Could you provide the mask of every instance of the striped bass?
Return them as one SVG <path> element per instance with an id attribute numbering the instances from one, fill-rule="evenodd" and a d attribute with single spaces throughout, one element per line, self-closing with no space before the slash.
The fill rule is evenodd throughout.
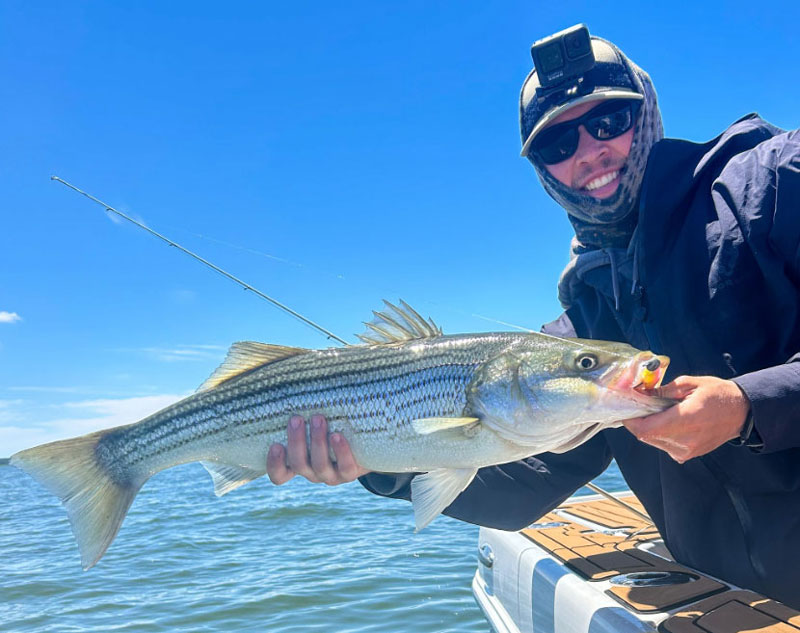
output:
<path id="1" fill-rule="evenodd" d="M 140 487 L 156 472 L 184 463 L 200 461 L 211 475 L 218 497 L 265 474 L 269 445 L 284 441 L 290 415 L 325 414 L 330 430 L 344 435 L 359 465 L 378 472 L 421 472 L 412 480 L 412 500 L 417 530 L 428 524 L 467 487 L 481 467 L 504 463 L 547 451 L 562 452 L 580 445 L 602 429 L 621 425 L 620 420 L 662 411 L 674 403 L 653 395 L 652 389 L 659 386 L 670 359 L 618 343 L 553 337 L 545 334 L 501 332 L 447 336 L 403 302 L 380 314 L 361 338 L 365 344 L 345 348 L 313 350 L 248 342 L 234 343 L 225 361 L 194 394 L 138 422 L 24 450 L 12 456 L 11 464 L 25 471 L 63 501 L 86 569 L 92 567 L 108 549 Z"/>

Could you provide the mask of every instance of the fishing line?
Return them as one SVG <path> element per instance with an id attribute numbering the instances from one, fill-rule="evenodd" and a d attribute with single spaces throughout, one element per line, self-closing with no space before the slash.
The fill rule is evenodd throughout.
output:
<path id="1" fill-rule="evenodd" d="M 528 328 L 499 320 L 494 318 L 481 315 L 473 312 L 470 316 L 499 324 L 529 333 L 534 333 L 535 331 Z"/>
<path id="2" fill-rule="evenodd" d="M 252 292 L 261 298 L 322 333 L 328 338 L 330 338 L 346 346 L 350 344 L 325 328 L 257 289 L 170 239 L 153 230 L 122 212 L 114 208 L 88 193 L 54 175 L 50 179 L 59 182 L 96 203 L 104 207 L 106 211 L 113 213 L 149 233 L 167 244 L 176 248 L 247 290 Z"/>
<path id="3" fill-rule="evenodd" d="M 614 354 L 601 347 L 592 346 L 590 342 L 584 339 L 579 342 L 572 339 L 546 333 L 540 330 L 538 331 L 525 327 L 475 313 L 468 313 L 465 311 L 450 307 L 444 306 L 450 310 L 462 314 L 507 326 L 524 332 L 537 334 L 540 338 L 547 338 L 582 349 L 609 354 Z M 621 354 L 616 355 L 621 356 Z"/>
<path id="4" fill-rule="evenodd" d="M 644 521 L 650 526 L 654 526 L 654 522 L 648 515 L 641 512 L 627 503 L 609 493 L 595 484 L 588 482 L 584 484 L 584 485 L 591 490 L 620 506 L 638 518 Z"/>
<path id="5" fill-rule="evenodd" d="M 193 237 L 249 254 L 262 257 L 276 263 L 285 264 L 290 267 L 302 270 L 307 271 L 341 280 L 345 279 L 344 275 L 316 268 L 311 266 L 262 251 L 238 244 L 233 243 L 196 232 L 180 227 L 165 225 L 168 228 L 183 232 Z"/>

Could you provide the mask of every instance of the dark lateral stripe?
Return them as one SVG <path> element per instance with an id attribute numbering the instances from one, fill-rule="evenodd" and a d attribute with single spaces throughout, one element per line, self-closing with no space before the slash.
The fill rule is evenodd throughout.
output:
<path id="1" fill-rule="evenodd" d="M 196 414 L 207 411 L 209 415 L 203 416 L 204 420 L 225 416 L 232 416 L 258 408 L 270 410 L 284 411 L 291 407 L 290 401 L 306 398 L 313 401 L 313 396 L 320 396 L 316 403 L 312 402 L 303 408 L 313 408 L 315 404 L 320 407 L 325 406 L 323 394 L 329 395 L 344 387 L 335 386 L 316 387 L 289 392 L 269 398 L 259 397 L 258 392 L 236 399 L 242 406 L 223 408 L 222 403 L 215 403 L 211 406 L 204 407 L 179 418 L 173 418 L 170 422 L 174 423 L 171 432 L 178 432 L 197 424 Z M 381 397 L 390 399 L 400 393 L 417 391 L 428 385 L 434 385 L 449 381 L 459 382 L 456 372 L 444 374 L 433 371 L 438 368 L 426 368 L 390 377 L 368 379 L 346 386 L 347 394 L 353 400 L 350 406 L 355 407 L 369 399 L 370 395 L 376 393 L 376 387 L 380 387 Z M 408 385 L 392 387 L 399 379 L 409 377 L 422 372 L 426 374 Z M 469 379 L 465 377 L 461 381 L 465 386 Z M 252 421 L 242 421 L 242 426 Z M 303 383 L 294 383 L 298 386 Z"/>
<path id="2" fill-rule="evenodd" d="M 159 446 L 158 450 L 153 451 L 133 461 L 133 464 L 143 459 L 171 451 L 178 447 L 190 442 L 199 441 L 223 433 L 229 429 L 230 423 L 220 425 L 210 426 L 200 433 L 184 434 L 184 437 L 179 438 L 175 435 L 176 441 Z M 275 427 L 251 430 L 243 430 L 246 426 L 262 422 L 279 413 L 275 412 L 272 416 L 265 418 L 253 417 L 236 425 L 242 437 L 251 437 L 259 435 L 268 435 L 274 433 L 282 433 L 285 429 L 285 424 L 280 424 Z M 367 428 L 355 428 L 356 433 L 385 433 L 394 428 L 400 428 L 404 421 L 398 419 L 392 424 Z M 368 418 L 373 416 L 367 413 L 361 414 L 348 411 L 346 416 L 331 416 L 328 423 L 347 420 L 351 421 L 355 418 Z M 437 399 L 426 393 L 404 402 L 404 409 L 411 408 L 428 400 L 433 401 Z M 431 410 L 426 415 L 435 415 L 439 413 L 432 401 Z M 434 382 L 442 382 L 446 377 L 438 377 Z M 321 407 L 325 403 L 319 403 Z"/>
<path id="3" fill-rule="evenodd" d="M 399 409 L 418 404 L 427 400 L 437 400 L 444 396 L 448 395 L 446 391 L 436 388 L 438 384 L 454 381 L 455 377 L 450 375 L 435 375 L 422 378 L 401 389 L 390 390 L 381 394 L 381 399 L 390 398 L 394 395 L 401 393 L 407 393 L 406 397 L 397 408 Z M 352 419 L 365 419 L 369 415 L 358 411 L 359 406 L 375 399 L 372 392 L 367 391 L 353 394 L 349 394 L 350 401 L 347 406 L 349 406 L 348 417 Z M 296 397 L 319 394 L 327 394 L 329 390 L 308 391 L 298 396 L 294 395 L 274 401 L 275 404 L 285 400 L 286 405 L 278 408 L 274 415 L 279 415 L 281 411 L 289 412 L 292 408 L 288 402 Z M 316 405 L 320 407 L 330 406 L 330 402 L 326 403 L 322 397 L 316 403 L 312 402 L 310 408 Z M 238 413 L 254 407 L 248 407 L 231 411 L 231 413 Z M 251 420 L 240 423 L 244 425 L 251 424 Z M 263 403 L 258 403 L 259 407 L 264 406 Z M 464 386 L 469 381 L 463 380 Z M 420 395 L 412 395 L 421 391 Z M 428 385 L 431 389 L 425 389 Z"/>
<path id="4" fill-rule="evenodd" d="M 306 384 L 310 384 L 310 388 L 300 389 L 271 397 L 272 388 L 263 393 L 256 406 L 269 407 L 282 401 L 312 396 L 318 394 L 334 392 L 346 389 L 346 393 L 358 401 L 364 400 L 376 392 L 379 385 L 387 385 L 379 391 L 382 397 L 390 397 L 409 390 L 417 389 L 428 383 L 434 384 L 446 380 L 459 381 L 463 373 L 457 369 L 472 370 L 477 363 L 469 365 L 444 365 L 436 367 L 425 367 L 389 377 L 369 378 L 343 385 L 320 385 L 318 381 L 303 381 L 295 383 L 291 387 L 300 387 Z M 258 392 L 236 400 L 242 402 L 244 406 L 228 408 L 225 413 L 235 413 L 255 406 L 251 404 L 244 404 L 246 399 L 259 396 Z M 391 387 L 401 380 L 410 378 L 422 373 L 426 374 L 425 378 L 420 378 L 408 385 Z M 454 371 L 444 374 L 435 370 L 451 367 Z M 466 384 L 469 379 L 465 370 L 462 380 Z M 357 372 L 351 376 L 359 376 Z"/>
<path id="5" fill-rule="evenodd" d="M 123 459 L 132 465 L 144 460 L 176 449 L 188 443 L 198 441 L 227 431 L 232 424 L 214 413 L 212 408 L 202 410 L 210 414 L 199 419 L 196 411 L 184 417 L 167 420 L 148 429 L 134 427 L 126 430 L 125 438 L 115 446 L 113 452 L 118 459 Z M 440 383 L 453 381 L 455 377 L 449 374 L 440 374 L 422 378 L 402 389 L 398 389 L 394 393 L 404 391 L 413 393 L 428 385 L 434 386 Z M 291 411 L 290 398 L 280 398 L 272 403 L 286 401 L 284 407 L 273 411 L 266 416 L 252 416 L 235 424 L 241 430 L 247 427 L 281 415 L 281 411 Z M 402 408 L 413 407 L 427 400 L 439 400 L 448 393 L 432 389 L 416 396 L 408 396 Z M 351 420 L 356 418 L 365 419 L 372 416 L 358 411 L 359 405 L 368 400 L 368 394 L 355 394 L 354 400 L 348 405 L 349 409 L 346 417 Z M 285 423 L 271 428 L 258 429 L 251 432 L 245 431 L 241 433 L 244 437 L 281 432 L 285 429 Z M 224 415 L 228 416 L 264 407 L 263 401 L 240 409 L 225 411 Z M 386 432 L 392 425 L 369 429 L 357 428 L 356 432 Z M 326 393 L 329 390 L 308 391 L 307 395 Z M 327 404 L 320 401 L 316 403 L 311 403 L 310 409 L 316 404 L 321 408 Z M 221 424 L 207 424 L 215 418 L 220 419 Z M 135 440 L 145 439 L 147 448 L 143 450 L 142 443 Z M 403 420 L 393 420 L 395 426 L 400 426 Z M 375 382 L 391 382 L 390 378 Z M 208 425 L 200 432 L 200 425 Z M 336 420 L 339 416 L 335 416 L 330 421 Z"/>
<path id="6" fill-rule="evenodd" d="M 257 406 L 268 406 L 291 397 L 300 397 L 345 387 L 351 390 L 359 389 L 364 390 L 384 382 L 398 381 L 406 377 L 422 371 L 432 371 L 446 367 L 460 368 L 474 366 L 482 362 L 482 358 L 475 358 L 470 362 L 455 362 L 452 353 L 433 354 L 425 358 L 425 362 L 421 362 L 408 353 L 410 357 L 395 363 L 375 367 L 374 363 L 361 362 L 369 367 L 367 372 L 357 369 L 334 371 L 319 370 L 317 375 L 300 380 L 292 380 L 291 376 L 309 371 L 305 369 L 274 375 L 279 380 L 262 391 L 256 385 L 250 384 L 247 388 L 231 389 L 224 392 L 210 392 L 206 394 L 198 394 L 197 398 L 189 407 L 185 414 L 175 416 L 173 407 L 164 411 L 165 419 L 153 420 L 158 426 L 168 418 L 177 423 L 177 429 L 183 428 L 180 420 L 206 409 L 231 413 L 255 406 L 247 403 L 239 407 L 230 404 L 256 397 L 261 397 Z M 366 373 L 373 375 L 348 383 L 346 379 L 352 379 Z M 230 391 L 230 397 L 220 399 L 220 394 Z M 377 372 L 393 374 L 389 376 L 375 376 Z M 304 385 L 314 385 L 308 389 L 297 389 Z M 407 368 L 416 360 L 416 366 L 411 369 Z M 184 424 L 191 425 L 195 422 L 187 420 Z M 446 358 L 449 362 L 435 363 Z M 174 407 L 181 406 L 177 402 Z M 271 393 L 277 394 L 270 397 Z"/>
<path id="7" fill-rule="evenodd" d="M 414 367 L 408 373 L 422 369 L 434 368 L 451 365 L 458 366 L 477 363 L 482 361 L 477 354 L 473 355 L 473 359 L 465 363 L 449 350 L 438 353 L 431 353 L 421 359 L 409 352 L 405 352 L 397 361 L 383 364 L 379 362 L 387 357 L 365 357 L 356 361 L 345 363 L 331 359 L 319 359 L 320 363 L 313 364 L 307 360 L 301 367 L 296 363 L 283 365 L 283 371 L 275 371 L 265 380 L 274 379 L 275 383 L 269 386 L 270 390 L 284 388 L 291 385 L 326 381 L 337 382 L 354 376 L 379 372 L 387 372 L 391 373 L 410 365 Z M 230 386 L 231 396 L 217 402 L 220 404 L 240 398 L 242 387 Z M 312 373 L 307 377 L 298 379 L 298 375 Z M 403 376 L 403 371 L 392 375 L 399 378 Z M 217 394 L 229 392 L 227 389 Z M 471 356 L 464 353 L 465 358 Z M 275 370 L 280 367 L 276 363 Z"/>

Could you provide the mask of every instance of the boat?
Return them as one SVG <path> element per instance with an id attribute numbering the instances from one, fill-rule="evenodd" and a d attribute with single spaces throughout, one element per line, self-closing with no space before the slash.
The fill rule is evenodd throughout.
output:
<path id="1" fill-rule="evenodd" d="M 717 633 L 751 632 L 766 633 L 800 633 L 800 613 L 777 601 L 676 563 L 638 499 L 630 491 L 608 498 L 598 495 L 574 497 L 518 533 L 480 528 L 478 546 L 478 567 L 472 582 L 473 595 L 495 633 Z"/>

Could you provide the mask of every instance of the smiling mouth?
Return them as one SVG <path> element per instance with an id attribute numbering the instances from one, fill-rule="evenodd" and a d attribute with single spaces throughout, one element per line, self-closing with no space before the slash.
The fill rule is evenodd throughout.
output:
<path id="1" fill-rule="evenodd" d="M 609 184 L 619 177 L 620 171 L 616 169 L 615 171 L 609 172 L 592 180 L 586 184 L 583 188 L 588 191 L 593 191 Z"/>

